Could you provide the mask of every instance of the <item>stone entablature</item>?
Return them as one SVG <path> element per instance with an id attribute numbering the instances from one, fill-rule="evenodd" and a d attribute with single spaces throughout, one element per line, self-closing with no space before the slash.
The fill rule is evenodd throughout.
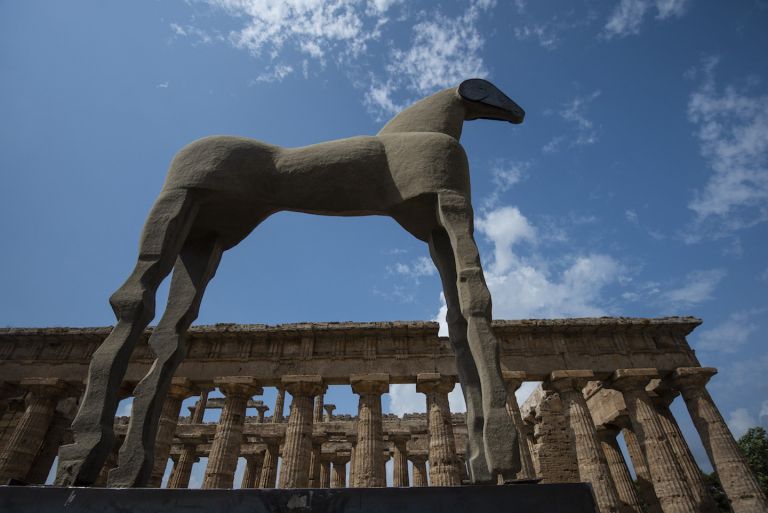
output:
<path id="1" fill-rule="evenodd" d="M 240 375 L 257 376 L 262 386 L 278 386 L 283 375 L 321 375 L 326 385 L 348 384 L 350 374 L 376 372 L 386 367 L 391 383 L 415 383 L 417 373 L 428 371 L 456 378 L 454 355 L 447 338 L 438 336 L 438 323 L 413 322 L 287 324 L 275 326 L 224 324 L 194 327 L 189 330 L 189 354 L 175 375 L 195 381 L 211 381 L 219 376 Z M 702 321 L 691 317 L 671 317 L 658 319 L 605 318 L 505 321 L 494 321 L 494 330 L 501 344 L 502 364 L 506 369 L 525 372 L 528 380 L 542 380 L 553 370 L 591 369 L 597 378 L 606 377 L 619 368 L 657 368 L 663 374 L 680 367 L 700 366 L 685 338 Z M 84 379 L 92 353 L 111 330 L 111 326 L 99 328 L 0 328 L 0 355 L 4 381 L 15 382 L 29 375 L 29 366 L 48 365 L 46 375 L 72 381 Z M 152 358 L 146 343 L 151 332 L 150 328 L 135 350 L 125 380 L 136 383 L 146 372 Z"/>

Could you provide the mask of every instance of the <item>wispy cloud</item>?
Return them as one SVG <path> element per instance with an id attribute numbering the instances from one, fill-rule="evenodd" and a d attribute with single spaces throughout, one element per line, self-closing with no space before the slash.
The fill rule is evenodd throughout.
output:
<path id="1" fill-rule="evenodd" d="M 287 76 L 293 73 L 294 69 L 290 65 L 280 64 L 276 64 L 266 71 L 257 76 L 254 80 L 254 83 L 265 83 L 280 82 Z"/>
<path id="2" fill-rule="evenodd" d="M 569 147 L 589 145 L 596 143 L 599 138 L 599 130 L 588 116 L 587 112 L 589 105 L 601 95 L 601 90 L 596 90 L 587 95 L 579 95 L 564 104 L 558 113 L 562 119 L 566 121 L 570 127 L 570 132 L 567 134 L 559 135 L 554 137 L 541 148 L 544 153 L 552 153 L 558 151 L 563 144 L 567 144 Z"/>
<path id="3" fill-rule="evenodd" d="M 603 36 L 608 39 L 615 37 L 623 37 L 639 33 L 643 22 L 649 10 L 656 10 L 656 19 L 663 20 L 674 17 L 680 17 L 685 14 L 688 2 L 687 0 L 621 0 L 611 14 L 604 27 Z"/>
<path id="4" fill-rule="evenodd" d="M 527 161 L 508 161 L 500 160 L 495 162 L 491 166 L 491 179 L 493 186 L 493 190 L 487 197 L 483 199 L 482 206 L 484 210 L 495 208 L 504 193 L 524 179 L 527 171 L 531 166 L 531 162 Z"/>
<path id="5" fill-rule="evenodd" d="M 688 206 L 696 215 L 694 228 L 685 236 L 690 243 L 703 238 L 715 238 L 728 235 L 740 229 L 768 221 L 768 95 L 752 95 L 729 84 L 721 90 L 716 85 L 714 72 L 719 60 L 715 58 L 708 58 L 703 65 L 704 80 L 690 98 L 688 108 L 689 120 L 697 126 L 696 136 L 701 144 L 701 152 L 712 172 L 703 188 L 698 190 Z"/>
<path id="6" fill-rule="evenodd" d="M 728 418 L 727 423 L 734 437 L 739 438 L 745 434 L 747 430 L 758 425 L 758 421 L 752 416 L 746 408 L 738 408 L 731 411 Z"/>
<path id="7" fill-rule="evenodd" d="M 662 293 L 660 298 L 671 306 L 684 307 L 688 307 L 700 304 L 713 298 L 713 294 L 717 286 L 726 275 L 725 271 L 721 269 L 713 269 L 709 270 L 699 270 L 688 273 L 685 278 L 684 283 L 680 286 Z"/>
<path id="8" fill-rule="evenodd" d="M 733 313 L 724 321 L 712 328 L 697 332 L 694 343 L 696 350 L 726 353 L 736 353 L 748 342 L 750 336 L 759 330 L 759 326 L 755 318 L 765 313 L 767 309 L 763 308 Z"/>
<path id="9" fill-rule="evenodd" d="M 409 263 L 398 262 L 387 268 L 388 273 L 399 276 L 409 278 L 416 284 L 420 284 L 420 277 L 432 276 L 436 274 L 436 269 L 431 259 L 421 256 Z"/>

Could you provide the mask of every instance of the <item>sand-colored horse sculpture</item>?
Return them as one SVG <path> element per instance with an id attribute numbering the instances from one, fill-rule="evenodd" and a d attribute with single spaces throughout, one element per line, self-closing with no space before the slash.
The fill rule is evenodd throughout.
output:
<path id="1" fill-rule="evenodd" d="M 521 123 L 525 112 L 488 80 L 472 79 L 416 102 L 388 122 L 376 136 L 359 136 L 290 150 L 241 137 L 209 136 L 186 146 L 175 156 L 163 187 L 149 215 L 141 236 L 138 262 L 125 283 L 109 298 L 118 324 L 92 356 L 84 398 L 72 426 L 75 442 L 60 449 L 56 485 L 90 486 L 96 480 L 114 441 L 113 422 L 119 399 L 118 392 L 133 349 L 154 315 L 156 289 L 173 269 L 167 308 L 148 341 L 156 361 L 135 388 L 131 420 L 117 467 L 110 472 L 108 486 L 117 487 L 146 486 L 153 467 L 153 450 L 160 414 L 173 374 L 186 354 L 185 333 L 196 317 L 207 284 L 215 273 L 223 252 L 235 246 L 272 213 L 287 211 L 336 216 L 389 215 L 419 240 L 426 241 L 444 286 L 450 340 L 455 351 L 458 374 L 466 401 L 469 444 L 467 457 L 470 479 L 476 483 L 495 482 L 497 478 L 512 479 L 519 467 L 516 434 L 505 407 L 507 395 L 500 368 L 498 343 L 491 329 L 491 301 L 474 238 L 468 162 L 459 140 L 464 121 L 482 118 Z"/>

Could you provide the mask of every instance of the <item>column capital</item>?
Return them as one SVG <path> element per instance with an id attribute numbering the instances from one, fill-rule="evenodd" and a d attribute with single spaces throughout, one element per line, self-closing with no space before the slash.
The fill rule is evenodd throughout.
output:
<path id="1" fill-rule="evenodd" d="M 551 372 L 544 382 L 544 388 L 558 392 L 573 391 L 581 392 L 588 382 L 595 379 L 594 373 L 589 370 L 557 370 Z"/>
<path id="2" fill-rule="evenodd" d="M 351 453 L 347 452 L 337 452 L 332 455 L 331 460 L 334 465 L 345 465 L 349 462 L 351 457 Z"/>
<path id="3" fill-rule="evenodd" d="M 263 394 L 263 390 L 255 378 L 244 376 L 231 376 L 227 377 L 215 378 L 214 385 L 220 389 L 222 393 L 228 396 L 244 396 L 249 397 L 255 395 L 259 395 Z"/>
<path id="4" fill-rule="evenodd" d="M 354 374 L 350 375 L 350 382 L 353 393 L 361 395 L 364 394 L 376 394 L 380 395 L 389 391 L 389 374 L 385 373 L 372 373 L 370 374 Z"/>
<path id="5" fill-rule="evenodd" d="M 596 426 L 596 431 L 598 438 L 602 441 L 608 441 L 615 440 L 622 429 L 617 426 L 610 424 L 605 424 L 603 425 Z"/>
<path id="6" fill-rule="evenodd" d="M 387 435 L 388 438 L 396 447 L 401 446 L 405 446 L 406 443 L 411 440 L 412 436 L 411 432 L 408 430 L 401 429 L 390 431 Z"/>
<path id="7" fill-rule="evenodd" d="M 409 460 L 415 464 L 424 463 L 428 460 L 428 455 L 425 453 L 409 453 L 407 457 L 408 459 Z"/>
<path id="8" fill-rule="evenodd" d="M 502 377 L 507 389 L 507 393 L 514 393 L 521 385 L 525 381 L 527 376 L 525 372 L 521 371 L 508 371 L 504 370 L 502 373 Z"/>
<path id="9" fill-rule="evenodd" d="M 189 379 L 184 377 L 173 377 L 166 397 L 176 399 L 182 399 L 182 400 L 195 394 L 195 387 Z"/>
<path id="10" fill-rule="evenodd" d="M 23 378 L 19 384 L 22 390 L 26 390 L 38 397 L 48 397 L 54 399 L 73 393 L 74 387 L 63 380 L 56 378 L 34 378 Z"/>
<path id="11" fill-rule="evenodd" d="M 671 376 L 671 382 L 674 387 L 682 391 L 686 391 L 692 389 L 696 389 L 704 387 L 712 377 L 717 373 L 717 369 L 710 367 L 682 367 L 675 369 Z"/>
<path id="12" fill-rule="evenodd" d="M 608 380 L 604 381 L 604 387 L 617 390 L 623 393 L 628 392 L 644 392 L 646 387 L 651 380 L 660 378 L 657 369 L 653 368 L 640 368 L 636 369 L 617 369 Z"/>
<path id="13" fill-rule="evenodd" d="M 308 396 L 313 397 L 322 393 L 325 389 L 322 377 L 318 375 L 286 375 L 282 377 L 281 382 L 285 390 L 292 394 L 294 396 Z"/>
<path id="14" fill-rule="evenodd" d="M 263 404 L 257 405 L 259 404 L 255 405 L 255 409 L 258 411 L 260 416 L 270 409 L 270 407 L 269 406 L 262 403 Z"/>
<path id="15" fill-rule="evenodd" d="M 417 382 L 416 386 L 417 392 L 426 394 L 435 392 L 442 393 L 449 393 L 455 388 L 455 379 L 451 377 L 445 376 L 438 373 L 419 373 L 417 376 Z"/>
<path id="16" fill-rule="evenodd" d="M 336 405 L 331 403 L 325 403 L 322 408 L 326 411 L 327 421 L 331 421 L 333 418 L 333 412 L 336 408 Z"/>
<path id="17" fill-rule="evenodd" d="M 651 398 L 654 404 L 658 407 L 668 408 L 674 400 L 680 393 L 676 388 L 672 388 L 667 380 L 653 380 L 645 389 L 651 394 Z"/>
<path id="18" fill-rule="evenodd" d="M 316 430 L 311 434 L 312 440 L 312 446 L 320 446 L 325 443 L 329 441 L 329 436 L 327 432 L 320 430 Z"/>

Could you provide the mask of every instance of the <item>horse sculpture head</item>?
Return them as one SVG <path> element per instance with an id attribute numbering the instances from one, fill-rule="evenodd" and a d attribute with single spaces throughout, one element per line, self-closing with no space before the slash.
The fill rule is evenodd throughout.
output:
<path id="1" fill-rule="evenodd" d="M 525 114 L 523 109 L 489 81 L 483 79 L 476 78 L 466 80 L 460 84 L 457 91 L 465 106 L 465 120 L 486 119 L 508 121 L 515 124 L 519 124 L 523 121 Z"/>

